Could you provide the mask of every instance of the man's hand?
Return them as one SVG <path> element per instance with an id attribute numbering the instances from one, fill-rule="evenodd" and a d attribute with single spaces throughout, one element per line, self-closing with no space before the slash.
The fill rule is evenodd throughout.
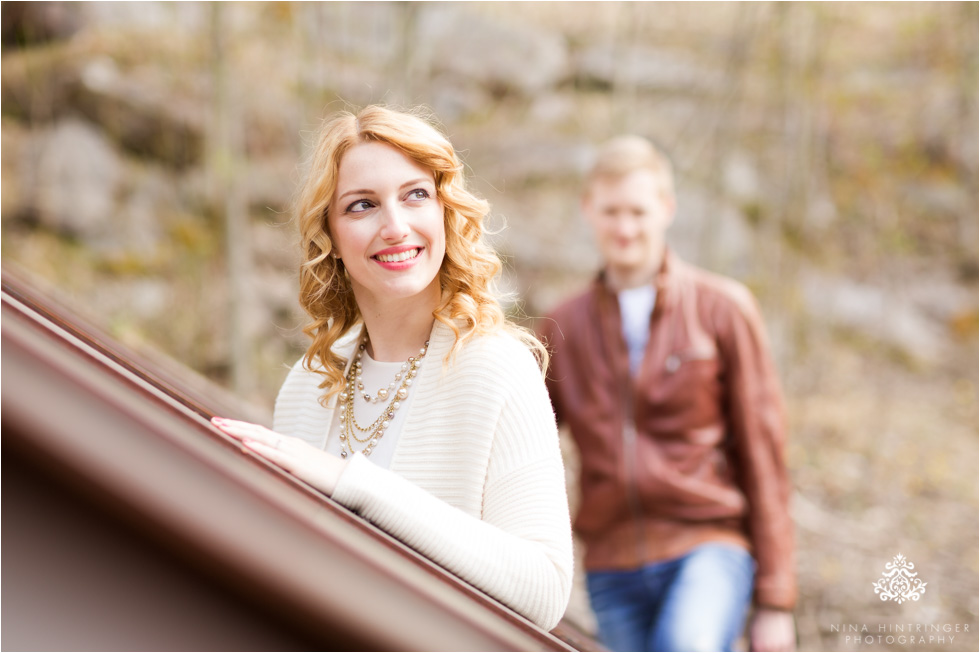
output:
<path id="1" fill-rule="evenodd" d="M 796 651 L 796 637 L 795 624 L 792 612 L 766 608 L 757 608 L 751 622 L 749 632 L 749 643 L 751 651 Z"/>

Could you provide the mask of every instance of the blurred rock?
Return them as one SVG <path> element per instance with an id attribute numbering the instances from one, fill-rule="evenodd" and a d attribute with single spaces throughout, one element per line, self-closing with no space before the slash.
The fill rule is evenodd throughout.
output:
<path id="1" fill-rule="evenodd" d="M 937 362 L 944 351 L 946 340 L 946 331 L 943 325 L 929 318 L 902 294 L 847 279 L 834 279 L 817 272 L 812 271 L 801 275 L 801 286 L 809 312 L 813 319 L 826 324 L 854 329 L 871 340 L 888 344 L 900 350 L 912 360 L 929 364 Z"/>
<path id="2" fill-rule="evenodd" d="M 840 216 L 840 212 L 837 204 L 829 192 L 819 191 L 814 192 L 805 207 L 805 218 L 806 224 L 818 230 L 824 230 L 832 227 L 834 223 Z"/>
<path id="3" fill-rule="evenodd" d="M 173 309 L 173 290 L 169 279 L 158 278 L 123 278 L 108 280 L 101 284 L 93 292 L 93 299 L 100 310 L 115 316 L 122 322 L 135 319 L 154 321 L 165 318 L 167 313 Z"/>
<path id="4" fill-rule="evenodd" d="M 469 11 L 461 5 L 450 8 L 436 3 L 425 7 L 416 24 L 415 43 L 424 44 L 423 57 L 431 71 L 455 80 L 459 83 L 475 82 L 496 97 L 511 93 L 531 97 L 543 90 L 557 86 L 570 72 L 567 45 L 559 34 L 525 26 L 519 23 L 505 24 Z"/>
<path id="5" fill-rule="evenodd" d="M 413 10 L 412 3 L 392 2 L 363 3 L 355 2 L 328 2 L 324 3 L 300 3 L 297 9 L 300 13 L 300 27 L 310 40 L 321 43 L 323 48 L 351 60 L 368 62 L 376 67 L 395 58 L 405 37 L 406 21 Z"/>
<path id="6" fill-rule="evenodd" d="M 252 215 L 274 223 L 289 221 L 292 217 L 292 201 L 300 180 L 301 170 L 297 157 L 281 153 L 262 157 L 249 157 L 236 161 L 234 171 L 236 176 L 235 183 L 239 184 L 242 193 Z M 205 207 L 214 205 L 212 183 L 204 166 L 195 166 L 175 172 L 177 181 L 175 188 L 183 204 L 192 207 Z"/>
<path id="7" fill-rule="evenodd" d="M 269 220 L 253 222 L 249 227 L 251 242 L 256 244 L 254 258 L 256 265 L 286 271 L 294 280 L 298 278 L 298 272 L 301 259 L 298 228 L 291 214 L 270 216 Z"/>
<path id="8" fill-rule="evenodd" d="M 290 218 L 290 204 L 300 182 L 299 164 L 295 155 L 288 153 L 251 158 L 241 166 L 240 170 L 243 177 L 249 204 L 256 213 L 267 214 L 270 219 L 285 220 Z"/>
<path id="9" fill-rule="evenodd" d="M 910 180 L 902 187 L 906 200 L 916 209 L 933 219 L 955 219 L 969 210 L 971 199 L 975 204 L 976 198 L 973 193 L 952 179 L 927 179 L 925 180 Z"/>
<path id="10" fill-rule="evenodd" d="M 281 337 L 279 330 L 290 331 L 296 328 L 301 322 L 295 318 L 300 312 L 298 298 L 298 276 L 291 271 L 262 267 L 254 270 L 245 281 L 250 294 L 245 311 L 247 316 L 245 329 L 251 340 L 274 339 Z"/>
<path id="11" fill-rule="evenodd" d="M 128 165 L 124 185 L 124 191 L 116 209 L 111 216 L 113 227 L 90 244 L 95 251 L 112 256 L 141 254 L 151 258 L 164 242 L 167 235 L 167 226 L 171 219 L 180 212 L 175 180 L 161 170 L 148 166 Z"/>
<path id="12" fill-rule="evenodd" d="M 80 2 L 80 11 L 85 21 L 94 27 L 111 30 L 140 30 L 153 29 L 164 23 L 173 24 L 182 31 L 193 31 L 202 29 L 207 26 L 210 12 L 210 3 L 184 2 Z M 237 6 L 229 3 L 233 7 Z"/>
<path id="13" fill-rule="evenodd" d="M 489 93 L 474 82 L 457 80 L 447 84 L 437 84 L 431 94 L 430 102 L 432 110 L 445 122 L 454 122 L 462 120 L 471 115 L 477 114 L 485 109 L 492 100 Z"/>
<path id="14" fill-rule="evenodd" d="M 529 118 L 538 123 L 544 125 L 553 126 L 561 124 L 572 119 L 576 116 L 577 101 L 572 94 L 560 94 L 556 92 L 538 94 L 533 100 L 529 113 Z"/>
<path id="15" fill-rule="evenodd" d="M 79 55 L 72 43 L 42 48 L 12 51 L 3 55 L 0 79 L 1 97 L 3 114 L 35 123 L 50 122 L 70 112 L 72 105 L 72 97 L 77 86 L 80 73 Z"/>
<path id="16" fill-rule="evenodd" d="M 111 138 L 133 153 L 156 159 L 179 168 L 199 161 L 203 155 L 206 106 L 204 99 L 177 92 L 165 77 L 163 70 L 147 67 L 131 72 L 123 72 L 110 57 L 104 56 L 87 61 L 82 70 L 81 81 L 75 94 L 75 103 L 79 111 L 104 128 Z"/>
<path id="17" fill-rule="evenodd" d="M 30 213 L 33 209 L 28 195 L 33 191 L 28 186 L 28 181 L 33 172 L 26 163 L 31 160 L 28 151 L 31 143 L 29 130 L 12 120 L 4 119 L 2 127 L 2 139 L 0 139 L 0 165 L 2 169 L 3 191 L 0 195 L 0 214 L 4 223 L 29 220 L 35 218 Z"/>
<path id="18" fill-rule="evenodd" d="M 127 159 L 117 152 L 102 132 L 88 122 L 76 119 L 58 121 L 52 128 L 35 132 L 5 131 L 4 154 L 4 179 L 15 187 L 4 195 L 4 211 L 7 217 L 33 221 L 63 236 L 77 240 L 101 257 L 112 259 L 138 257 L 151 259 L 167 235 L 167 226 L 173 217 L 183 212 L 175 178 L 160 168 Z"/>
<path id="19" fill-rule="evenodd" d="M 594 157 L 594 148 L 578 139 L 565 139 L 554 135 L 538 134 L 533 136 L 523 133 L 500 134 L 493 144 L 486 144 L 479 160 L 471 163 L 482 176 L 507 182 L 519 181 L 526 185 L 544 181 L 552 182 L 571 179 L 577 182 L 584 176 Z"/>
<path id="20" fill-rule="evenodd" d="M 699 65 L 694 59 L 671 52 L 641 45 L 630 46 L 616 42 L 595 44 L 581 50 L 574 59 L 574 76 L 582 86 L 612 89 L 616 87 L 631 87 L 646 91 L 677 91 L 717 93 L 724 88 L 724 77 L 721 70 Z"/>
<path id="21" fill-rule="evenodd" d="M 759 171 L 745 152 L 733 151 L 724 161 L 722 173 L 722 178 L 725 191 L 731 197 L 740 202 L 757 202 L 760 198 L 760 190 L 761 184 L 759 176 Z"/>
<path id="22" fill-rule="evenodd" d="M 732 204 L 715 197 L 699 184 L 688 178 L 677 182 L 677 208 L 674 220 L 667 233 L 668 243 L 681 257 L 692 263 L 723 274 L 744 278 L 752 272 L 750 265 L 756 253 L 754 237 L 741 212 Z"/>
<path id="23" fill-rule="evenodd" d="M 968 288 L 957 282 L 952 270 L 944 272 L 940 270 L 934 270 L 922 274 L 912 283 L 903 284 L 901 294 L 924 315 L 940 323 L 950 323 L 956 316 L 976 310 L 978 300 L 976 288 Z"/>
<path id="24" fill-rule="evenodd" d="M 31 190 L 26 193 L 36 208 L 36 216 L 41 225 L 66 235 L 90 241 L 96 241 L 107 232 L 110 226 L 121 186 L 123 170 L 118 156 L 102 133 L 87 122 L 70 119 L 58 123 L 51 130 L 39 137 L 33 145 L 34 155 L 28 163 L 30 170 L 24 177 Z"/>
<path id="25" fill-rule="evenodd" d="M 22 47 L 70 37 L 80 29 L 83 23 L 82 10 L 83 3 L 53 1 L 55 2 L 3 2 L 0 6 L 2 30 L 2 42 L 4 47 Z"/>

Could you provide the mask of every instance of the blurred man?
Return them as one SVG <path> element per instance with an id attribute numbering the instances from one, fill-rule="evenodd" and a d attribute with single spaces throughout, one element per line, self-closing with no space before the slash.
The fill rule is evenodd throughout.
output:
<path id="1" fill-rule="evenodd" d="M 581 501 L 575 526 L 584 543 L 588 588 L 601 639 L 613 650 L 730 650 L 743 632 L 753 595 L 756 601 L 748 637 L 754 650 L 790 650 L 796 647 L 792 612 L 796 595 L 792 523 L 788 511 L 789 484 L 784 461 L 784 426 L 781 394 L 756 302 L 744 285 L 685 264 L 665 246 L 665 233 L 674 218 L 675 198 L 670 164 L 645 138 L 622 137 L 605 144 L 587 181 L 581 205 L 603 259 L 603 270 L 586 291 L 563 304 L 542 324 L 542 333 L 553 353 L 547 381 L 558 420 L 569 427 L 581 456 Z"/>

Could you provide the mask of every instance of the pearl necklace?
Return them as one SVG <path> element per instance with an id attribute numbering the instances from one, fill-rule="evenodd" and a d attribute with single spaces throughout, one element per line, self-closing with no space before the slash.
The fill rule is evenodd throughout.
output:
<path id="1" fill-rule="evenodd" d="M 339 413 L 341 428 L 340 438 L 342 459 L 355 452 L 354 441 L 366 446 L 361 449 L 362 455 L 369 456 L 384 435 L 401 403 L 407 398 L 409 389 L 418 373 L 419 368 L 429 345 L 429 340 L 419 351 L 419 355 L 410 357 L 395 376 L 395 380 L 386 388 L 381 388 L 374 396 L 364 391 L 361 359 L 367 344 L 367 337 L 364 342 L 360 344 L 346 376 L 345 388 L 339 395 L 340 404 Z M 354 414 L 355 395 L 360 395 L 366 402 L 373 403 L 382 402 L 391 395 L 391 401 L 376 420 L 366 428 L 357 423 Z"/>

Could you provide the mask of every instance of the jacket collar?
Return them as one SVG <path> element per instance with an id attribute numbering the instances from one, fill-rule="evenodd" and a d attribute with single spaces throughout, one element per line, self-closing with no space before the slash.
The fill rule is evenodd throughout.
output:
<path id="1" fill-rule="evenodd" d="M 670 305 L 676 297 L 676 288 L 680 272 L 685 264 L 669 247 L 665 247 L 662 263 L 652 282 L 657 290 L 656 307 Z M 593 283 L 594 290 L 604 304 L 615 299 L 616 293 L 610 289 L 607 283 L 607 273 L 604 267 L 598 274 Z"/>
<path id="2" fill-rule="evenodd" d="M 622 326 L 617 293 L 609 288 L 606 277 L 606 270 L 602 269 L 593 284 L 594 300 L 596 304 L 599 326 L 602 332 L 601 342 L 605 349 L 604 354 L 611 363 L 624 389 L 629 388 L 631 383 L 628 352 L 622 333 Z M 663 260 L 660 268 L 652 282 L 656 288 L 654 315 L 673 303 L 677 294 L 674 289 L 679 261 L 669 249 L 665 248 Z"/>

